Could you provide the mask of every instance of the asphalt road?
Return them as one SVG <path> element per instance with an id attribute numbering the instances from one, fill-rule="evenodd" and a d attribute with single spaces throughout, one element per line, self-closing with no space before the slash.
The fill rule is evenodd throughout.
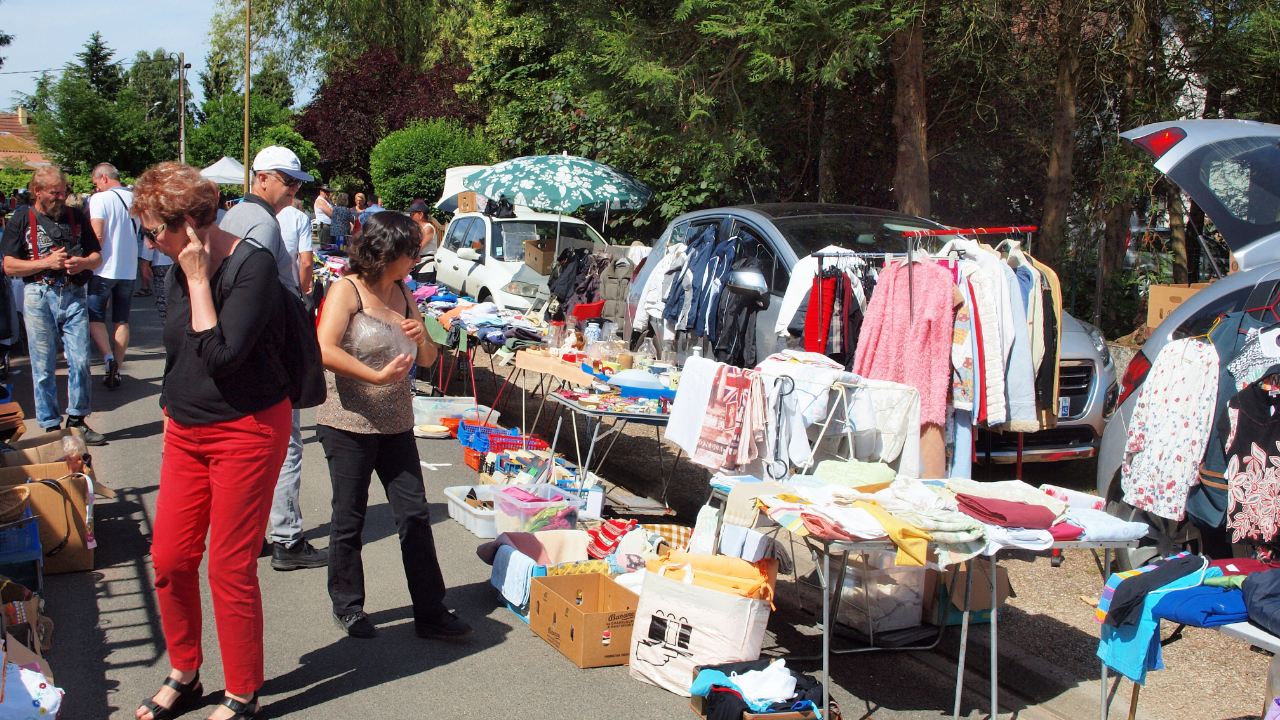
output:
<path id="1" fill-rule="evenodd" d="M 414 635 L 394 524 L 382 492 L 374 491 L 364 537 L 368 611 L 381 632 L 375 640 L 348 639 L 332 623 L 324 569 L 275 572 L 265 556 L 259 562 L 265 614 L 266 682 L 261 692 L 269 718 L 462 718 L 690 718 L 688 700 L 630 678 L 626 666 L 582 671 L 539 638 L 501 603 L 488 581 L 489 568 L 474 555 L 477 539 L 448 516 L 442 488 L 475 483 L 456 441 L 418 441 L 423 461 L 450 464 L 424 473 L 438 553 L 449 589 L 448 604 L 477 629 L 473 636 L 454 642 L 422 640 Z M 149 551 L 162 446 L 161 415 L 157 402 L 163 366 L 158 319 L 150 299 L 135 299 L 133 341 L 120 390 L 108 391 L 101 386 L 101 366 L 94 366 L 92 427 L 105 434 L 110 444 L 92 451 L 99 478 L 117 491 L 118 499 L 95 505 L 99 546 L 95 571 L 50 577 L 46 580 L 47 613 L 56 623 L 50 660 L 58 684 L 66 690 L 63 720 L 131 718 L 140 701 L 153 693 L 167 672 L 166 652 L 152 582 Z M 834 664 L 834 695 L 850 718 L 934 718 L 951 715 L 956 642 L 954 633 L 933 653 L 874 653 L 839 657 Z M 302 500 L 307 536 L 319 547 L 327 544 L 330 493 L 327 468 L 314 429 L 314 410 L 303 413 L 305 450 Z M 822 647 L 814 623 L 812 595 L 800 610 L 795 586 L 785 582 L 771 624 L 765 652 L 815 655 Z M 211 604 L 205 589 L 204 671 L 207 706 L 188 717 L 204 717 L 221 697 L 222 678 Z M 1003 702 L 1022 717 L 1060 717 L 1038 713 L 1025 698 L 1053 698 L 1062 688 L 1039 686 L 1015 666 L 1001 670 L 1018 691 Z M 962 716 L 984 717 L 986 682 L 972 677 Z M 24 362 L 15 363 L 22 372 L 13 379 L 17 399 L 31 411 L 31 380 Z M 978 641 L 970 648 L 970 669 L 986 668 L 986 651 Z M 818 671 L 819 663 L 795 660 L 795 667 Z"/>

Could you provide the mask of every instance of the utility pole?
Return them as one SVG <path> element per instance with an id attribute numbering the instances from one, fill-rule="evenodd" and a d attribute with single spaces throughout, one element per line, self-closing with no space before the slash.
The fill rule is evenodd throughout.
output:
<path id="1" fill-rule="evenodd" d="M 246 197 L 250 190 L 250 179 L 251 175 L 249 151 L 250 147 L 250 127 L 249 123 L 250 103 L 250 18 L 250 12 L 251 0 L 246 0 L 245 24 L 246 38 L 245 42 L 244 115 L 243 158 L 245 171 L 244 180 L 244 193 Z"/>
<path id="2" fill-rule="evenodd" d="M 179 110 L 180 114 L 179 119 L 179 163 L 185 163 L 185 90 L 184 83 L 186 66 L 184 53 L 179 52 Z"/>

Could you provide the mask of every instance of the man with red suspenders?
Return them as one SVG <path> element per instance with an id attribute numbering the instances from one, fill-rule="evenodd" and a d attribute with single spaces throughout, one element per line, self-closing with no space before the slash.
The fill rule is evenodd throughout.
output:
<path id="1" fill-rule="evenodd" d="M 87 216 L 80 210 L 65 207 L 66 181 L 59 169 L 48 166 L 37 169 L 31 182 L 32 205 L 18 207 L 0 238 L 0 247 L 5 275 L 24 278 L 23 314 L 26 323 L 38 425 L 48 431 L 62 426 L 62 411 L 58 401 L 56 375 L 58 341 L 61 337 L 68 368 L 68 398 L 66 427 L 79 427 L 89 445 L 105 445 L 105 438 L 84 424 L 90 412 L 90 356 L 89 317 L 86 286 L 102 260 L 99 243 Z"/>

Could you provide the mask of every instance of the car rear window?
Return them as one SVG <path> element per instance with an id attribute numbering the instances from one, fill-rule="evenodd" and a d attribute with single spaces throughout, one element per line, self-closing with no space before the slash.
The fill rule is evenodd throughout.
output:
<path id="1" fill-rule="evenodd" d="M 902 235 L 903 230 L 920 229 L 939 229 L 943 226 L 909 218 L 885 217 L 862 215 L 817 215 L 811 216 L 773 218 L 772 223 L 787 239 L 800 258 L 832 245 L 858 252 L 886 253 L 902 253 L 906 251 L 906 242 Z"/>
<path id="2" fill-rule="evenodd" d="M 1280 147 L 1275 136 L 1259 136 L 1238 138 L 1209 144 L 1190 153 L 1169 172 L 1169 177 L 1200 202 L 1204 209 L 1233 250 L 1238 250 L 1252 242 L 1280 230 Z"/>

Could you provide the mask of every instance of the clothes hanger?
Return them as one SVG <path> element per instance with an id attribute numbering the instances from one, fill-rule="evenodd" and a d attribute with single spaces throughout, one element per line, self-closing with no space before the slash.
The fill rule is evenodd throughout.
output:
<path id="1" fill-rule="evenodd" d="M 1219 314 L 1209 329 L 1204 334 L 1191 336 L 1186 339 L 1203 339 L 1208 340 L 1210 336 L 1220 323 L 1226 316 L 1226 314 Z"/>

